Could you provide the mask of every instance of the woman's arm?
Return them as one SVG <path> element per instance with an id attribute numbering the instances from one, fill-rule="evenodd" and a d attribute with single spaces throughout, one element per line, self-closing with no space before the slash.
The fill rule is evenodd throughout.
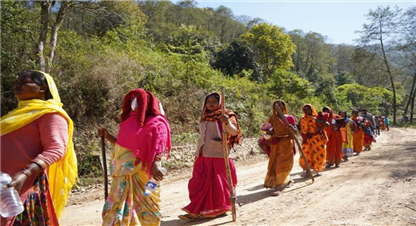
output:
<path id="1" fill-rule="evenodd" d="M 63 116 L 58 113 L 54 113 L 52 114 L 46 114 L 39 119 L 39 130 L 41 143 L 43 149 L 40 154 L 36 157 L 27 165 L 20 171 L 16 174 L 12 176 L 12 182 L 7 186 L 11 187 L 11 186 L 15 187 L 17 191 L 19 191 L 27 179 L 36 176 L 51 165 L 61 159 L 65 154 L 68 141 L 68 124 L 66 120 Z"/>
<path id="2" fill-rule="evenodd" d="M 226 132 L 232 136 L 237 135 L 238 132 L 237 127 L 237 122 L 234 116 L 228 117 L 225 113 L 221 118 L 221 120 L 224 124 L 225 122 L 225 129 L 228 131 Z"/>

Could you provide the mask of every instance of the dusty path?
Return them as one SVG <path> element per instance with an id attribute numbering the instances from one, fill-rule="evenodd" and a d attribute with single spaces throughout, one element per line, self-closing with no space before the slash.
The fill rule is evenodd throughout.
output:
<path id="1" fill-rule="evenodd" d="M 162 189 L 162 210 L 164 215 L 161 225 L 292 225 L 416 225 L 416 129 L 405 129 L 393 128 L 388 132 L 384 132 L 378 138 L 371 151 L 362 152 L 360 156 L 350 158 L 349 162 L 342 163 L 340 168 L 327 170 L 311 184 L 311 180 L 300 178 L 301 168 L 296 164 L 291 174 L 296 183 L 279 197 L 270 197 L 270 190 L 263 189 L 263 181 L 266 173 L 267 159 L 259 155 L 258 161 L 238 162 L 237 167 L 239 181 L 237 189 L 238 200 L 241 204 L 237 211 L 237 221 L 233 223 L 230 215 L 215 219 L 199 221 L 185 222 L 178 219 L 177 215 L 183 214 L 181 208 L 188 204 L 187 182 L 192 172 L 188 170 L 178 175 L 168 177 Z M 66 207 L 61 224 L 65 226 L 101 225 L 101 211 L 103 203 L 101 190 L 95 190 L 79 195 L 75 195 L 71 198 L 78 204 Z"/>

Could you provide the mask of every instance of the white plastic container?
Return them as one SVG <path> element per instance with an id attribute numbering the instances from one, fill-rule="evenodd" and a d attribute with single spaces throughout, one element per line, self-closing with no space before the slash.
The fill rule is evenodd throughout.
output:
<path id="1" fill-rule="evenodd" d="M 147 196 L 152 192 L 159 186 L 160 182 L 161 181 L 157 181 L 152 178 L 146 183 L 145 187 L 145 191 L 144 195 Z M 167 169 L 163 167 L 160 167 L 160 169 L 163 175 L 166 175 L 167 173 Z"/>
<path id="2" fill-rule="evenodd" d="M 7 188 L 6 185 L 10 183 L 12 179 L 11 178 L 8 174 L 0 172 L 0 194 L 1 198 L 0 207 L 0 215 L 5 218 L 15 216 L 23 212 L 24 208 L 19 196 L 17 192 L 14 188 L 14 187 Z"/>

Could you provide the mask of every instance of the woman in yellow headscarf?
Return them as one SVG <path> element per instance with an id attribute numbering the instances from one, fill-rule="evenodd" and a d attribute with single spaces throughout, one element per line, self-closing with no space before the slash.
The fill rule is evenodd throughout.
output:
<path id="1" fill-rule="evenodd" d="M 70 191 L 75 182 L 77 175 L 77 162 L 72 142 L 73 122 L 62 107 L 57 88 L 51 76 L 40 71 L 27 70 L 20 73 L 14 85 L 14 94 L 19 102 L 17 108 L 1 118 L 1 172 L 11 175 L 12 181 L 6 186 L 16 188 L 24 205 L 24 211 L 16 216 L 7 218 L 1 218 L 1 225 L 59 225 L 58 219 L 61 215 Z"/>

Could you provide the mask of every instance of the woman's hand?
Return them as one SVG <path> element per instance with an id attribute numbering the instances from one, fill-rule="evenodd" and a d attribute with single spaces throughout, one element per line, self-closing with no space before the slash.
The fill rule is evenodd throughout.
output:
<path id="1" fill-rule="evenodd" d="M 226 114 L 223 114 L 221 117 L 221 122 L 225 123 L 226 125 L 230 123 L 229 118 Z"/>
<path id="2" fill-rule="evenodd" d="M 158 181 L 162 181 L 164 176 L 159 167 L 158 161 L 154 161 L 152 166 L 151 173 L 154 179 Z"/>
<path id="3" fill-rule="evenodd" d="M 298 130 L 297 132 L 297 129 L 295 125 L 291 125 L 291 123 L 288 127 L 288 129 L 291 133 L 290 132 L 291 136 L 293 133 L 293 135 L 297 134 Z"/>
<path id="4" fill-rule="evenodd" d="M 99 128 L 98 130 L 97 128 L 97 134 L 99 138 L 103 137 L 104 135 L 104 138 L 114 145 L 116 143 L 117 139 L 109 133 L 107 129 L 103 128 Z"/>
<path id="5" fill-rule="evenodd" d="M 23 185 L 27 179 L 27 177 L 26 175 L 22 173 L 17 173 L 19 174 L 15 174 L 12 178 L 12 181 L 6 186 L 9 187 L 14 187 L 19 194 L 20 194 L 20 191 Z"/>
<path id="6" fill-rule="evenodd" d="M 97 131 L 97 132 L 98 137 L 102 137 L 104 136 L 107 140 L 107 138 L 109 134 L 108 130 L 104 128 L 99 128 Z"/>

